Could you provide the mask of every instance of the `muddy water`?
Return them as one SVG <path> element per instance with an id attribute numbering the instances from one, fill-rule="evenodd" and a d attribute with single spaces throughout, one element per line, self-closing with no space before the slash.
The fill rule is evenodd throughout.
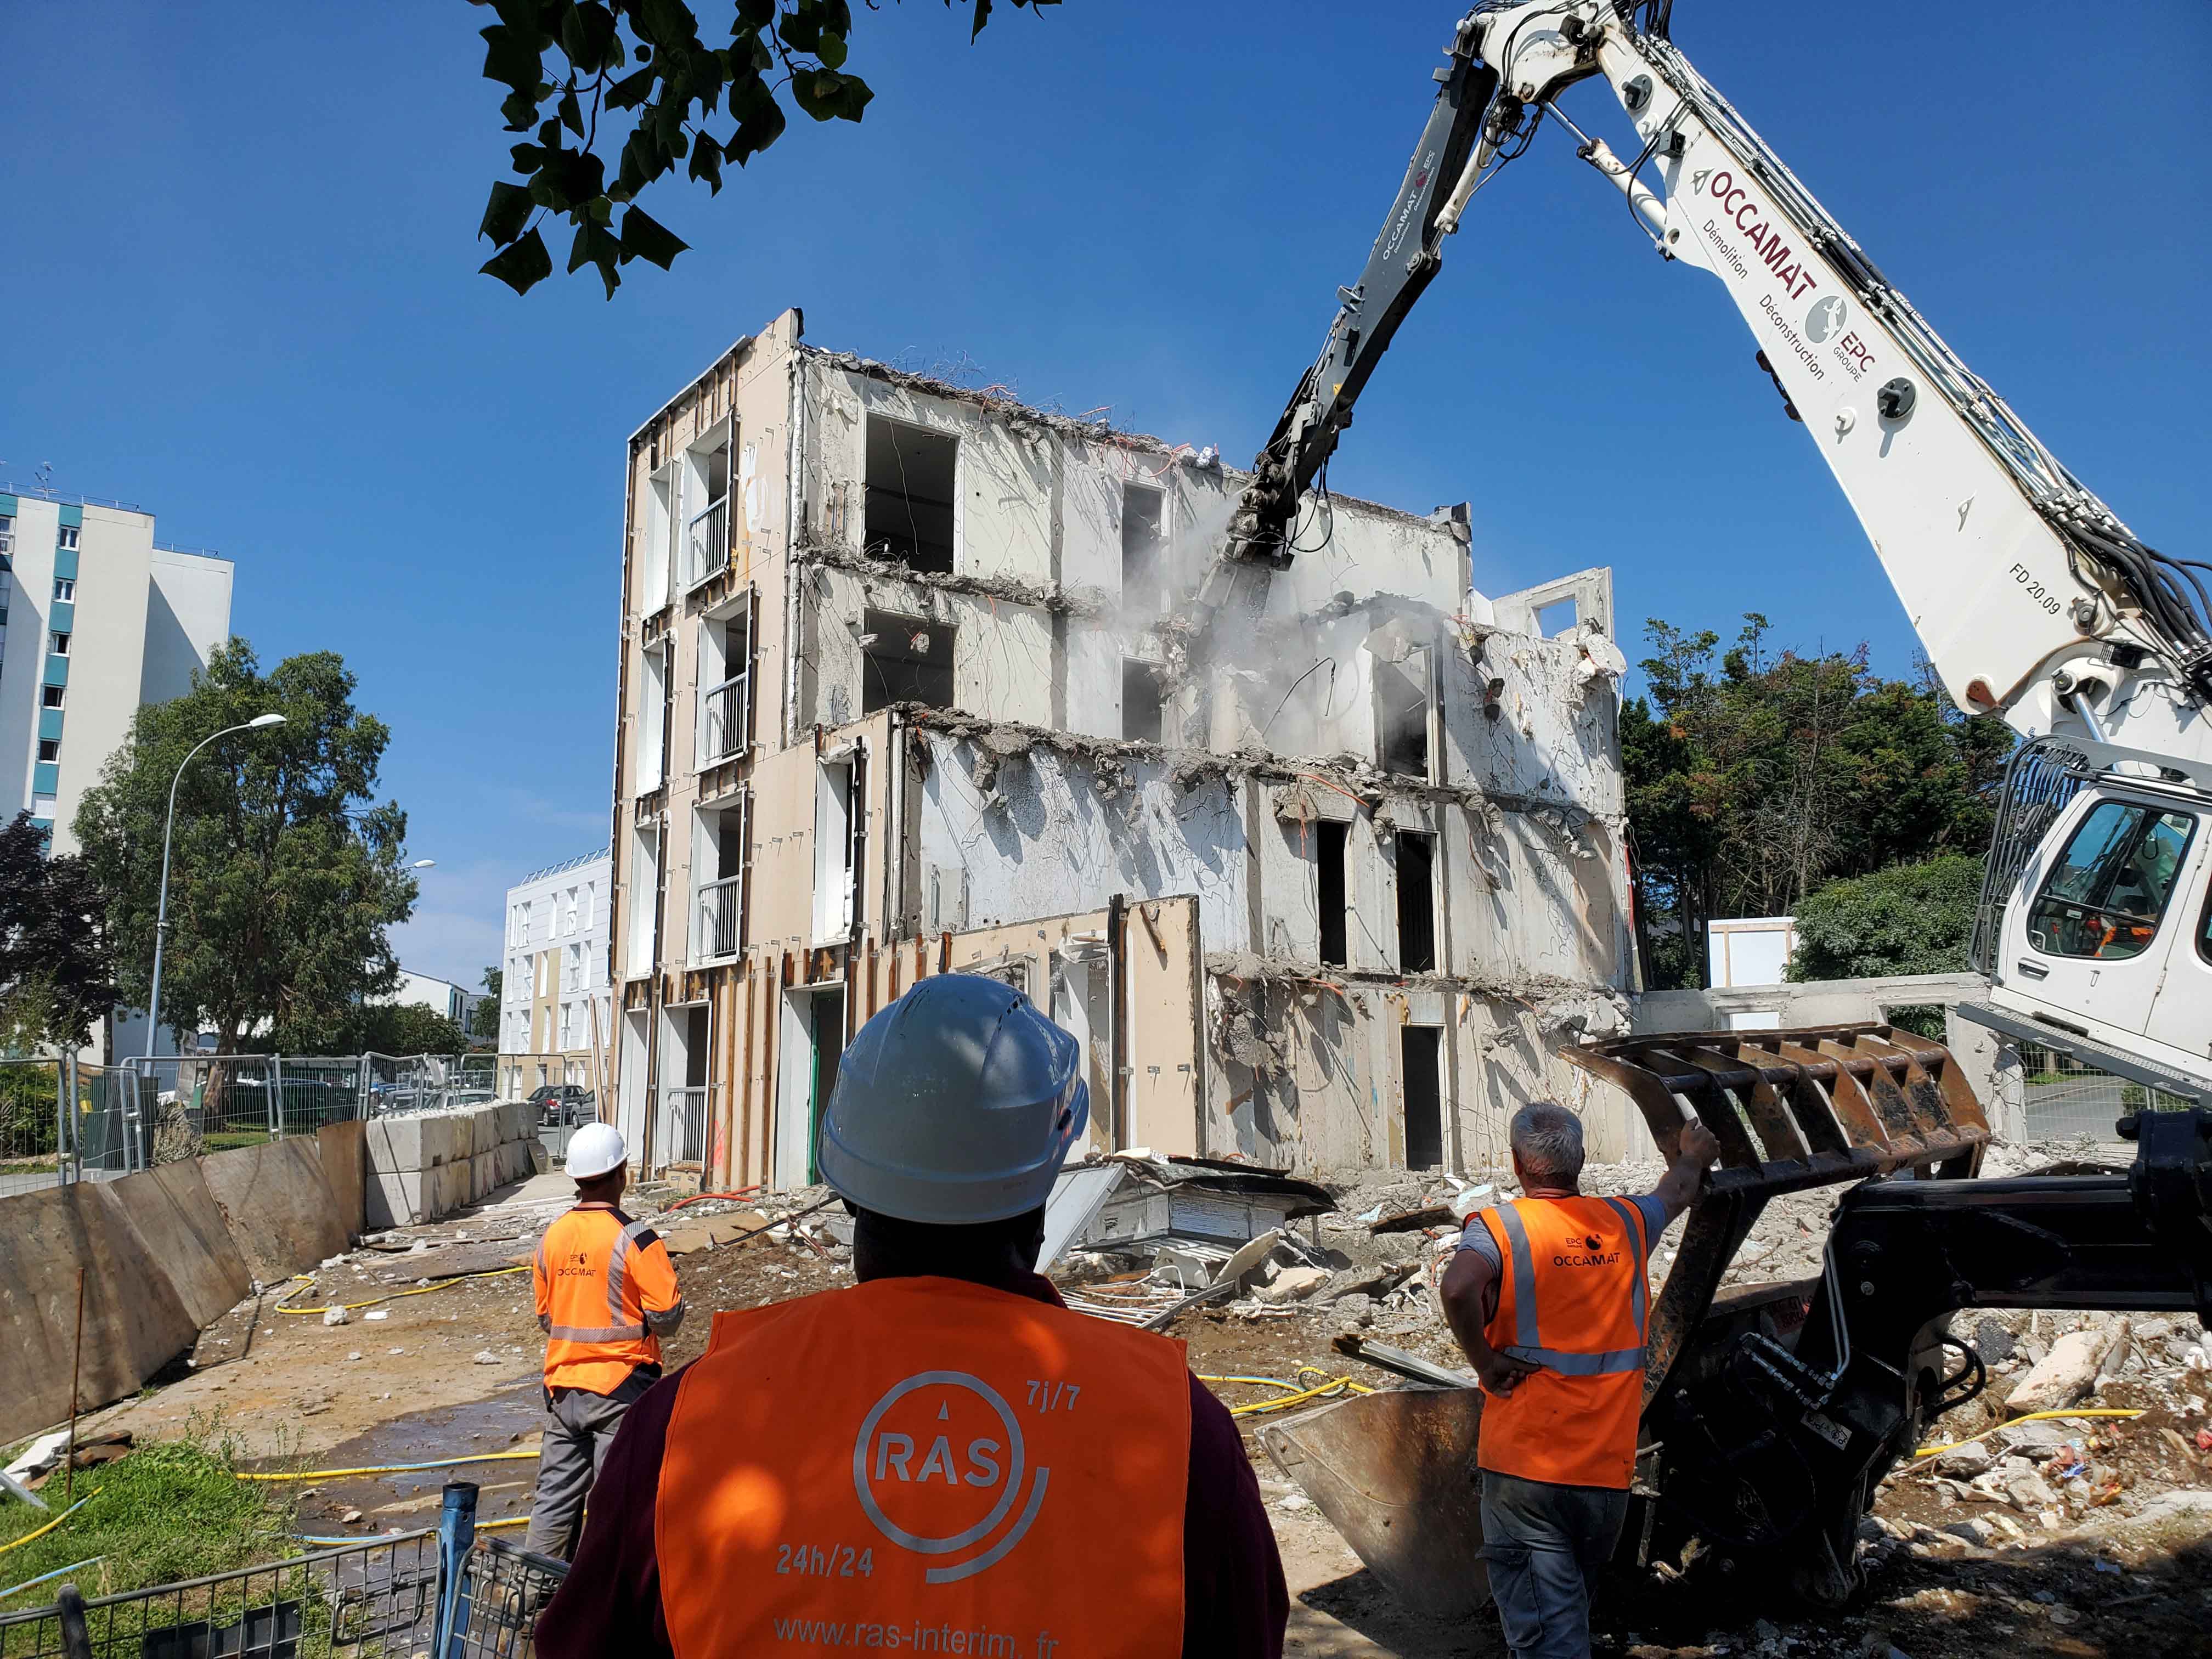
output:
<path id="1" fill-rule="evenodd" d="M 319 1536 L 367 1535 L 434 1524 L 443 1486 L 454 1480 L 478 1485 L 480 1521 L 527 1515 L 538 1465 L 526 1458 L 301 1483 L 301 1531 Z M 536 1449 L 544 1417 L 541 1391 L 535 1382 L 478 1401 L 393 1419 L 313 1457 L 313 1467 L 336 1469 L 418 1463 L 465 1455 Z M 339 1518 L 353 1509 L 362 1511 L 362 1520 L 348 1526 Z"/>

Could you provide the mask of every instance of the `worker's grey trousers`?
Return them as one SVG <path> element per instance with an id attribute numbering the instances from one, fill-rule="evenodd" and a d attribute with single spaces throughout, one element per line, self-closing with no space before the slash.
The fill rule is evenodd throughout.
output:
<path id="1" fill-rule="evenodd" d="M 1540 1482 L 1480 1470 L 1483 1547 L 1492 1594 L 1513 1659 L 1590 1659 L 1589 1579 L 1612 1555 L 1626 1516 L 1627 1492 Z"/>
<path id="2" fill-rule="evenodd" d="M 551 1404 L 544 1431 L 532 1512 L 524 1543 L 527 1550 L 567 1561 L 571 1557 L 586 1497 L 630 1401 L 573 1389 L 563 1391 Z"/>

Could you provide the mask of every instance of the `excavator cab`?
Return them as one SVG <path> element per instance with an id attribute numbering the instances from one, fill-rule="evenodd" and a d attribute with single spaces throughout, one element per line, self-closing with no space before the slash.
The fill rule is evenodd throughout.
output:
<path id="1" fill-rule="evenodd" d="M 1973 965 L 1991 979 L 1990 1002 L 1960 1012 L 2018 1042 L 2035 1043 L 2185 1100 L 2212 1088 L 2212 768 L 2066 738 L 2042 738 L 2021 747 L 2008 769 L 1974 937 Z"/>

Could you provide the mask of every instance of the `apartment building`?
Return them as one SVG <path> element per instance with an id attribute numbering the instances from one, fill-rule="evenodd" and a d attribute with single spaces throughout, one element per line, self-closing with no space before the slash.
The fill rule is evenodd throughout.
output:
<path id="1" fill-rule="evenodd" d="M 386 1006 L 415 1006 L 425 1007 L 454 1022 L 465 1031 L 480 995 L 455 982 L 401 965 L 398 982 L 392 993 L 368 999 L 371 1004 Z"/>
<path id="2" fill-rule="evenodd" d="M 813 1129 L 851 1032 L 917 977 L 951 969 L 989 973 L 1020 988 L 1085 1043 L 1096 1143 L 1310 1168 L 1484 1164 L 1503 1158 L 1505 1119 L 1527 1097 L 1584 1098 L 1583 1074 L 1553 1057 L 1559 1042 L 1619 1026 L 1632 978 L 1609 573 L 1595 569 L 1503 598 L 1475 591 L 1467 510 L 1415 514 L 1340 496 L 1310 502 L 1288 568 L 1247 574 L 1237 601 L 1206 618 L 1190 605 L 1244 480 L 1212 456 L 805 346 L 795 310 L 732 347 L 629 441 L 611 902 L 617 1109 L 646 1167 L 692 1166 L 716 1183 L 809 1180 Z"/>
<path id="3" fill-rule="evenodd" d="M 234 565 L 212 553 L 157 546 L 153 514 L 125 504 L 19 487 L 0 492 L 0 817 L 27 809 L 50 832 L 55 851 L 76 850 L 71 827 L 78 802 L 125 737 L 139 706 L 173 699 L 190 689 L 191 676 L 229 635 Z"/>
<path id="4" fill-rule="evenodd" d="M 592 1087 L 599 1063 L 611 1046 L 612 1008 L 608 972 L 611 871 L 611 854 L 604 848 L 530 874 L 507 892 L 506 933 L 499 1033 L 502 1083 L 514 1084 L 508 1092 L 525 1092 L 542 1083 L 573 1083 Z"/>

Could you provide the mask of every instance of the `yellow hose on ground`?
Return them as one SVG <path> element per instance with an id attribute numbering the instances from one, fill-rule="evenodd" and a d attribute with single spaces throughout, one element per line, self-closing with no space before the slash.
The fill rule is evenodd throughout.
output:
<path id="1" fill-rule="evenodd" d="M 474 1455 L 407 1464 L 295 1472 L 253 1473 L 234 1471 L 234 1478 L 243 1480 L 279 1482 L 411 1472 L 490 1461 L 537 1460 L 541 1454 L 534 1450 L 510 1450 L 498 1453 Z"/>
<path id="2" fill-rule="evenodd" d="M 1234 1418 L 1274 1412 L 1346 1389 L 1356 1394 L 1370 1394 L 1374 1390 L 1354 1381 L 1348 1374 L 1334 1377 L 1317 1368 L 1302 1365 L 1297 1371 L 1301 1379 L 1310 1375 L 1327 1379 L 1316 1385 L 1308 1386 L 1302 1381 L 1294 1382 L 1271 1377 L 1237 1375 L 1215 1376 L 1199 1373 L 1199 1380 L 1210 1383 L 1239 1383 L 1276 1388 L 1288 1391 L 1285 1397 L 1230 1407 L 1230 1413 Z"/>
<path id="3" fill-rule="evenodd" d="M 97 1492 L 88 1492 L 85 1499 L 79 1500 L 59 1516 L 33 1531 L 0 1546 L 1 1555 L 28 1543 L 52 1531 L 88 1504 Z"/>
<path id="4" fill-rule="evenodd" d="M 348 1312 L 370 1307 L 395 1299 L 428 1293 L 473 1280 L 530 1271 L 532 1267 L 527 1264 L 459 1276 L 355 1303 L 314 1307 L 278 1306 L 272 1310 L 277 1314 L 296 1315 L 318 1315 L 328 1313 L 334 1305 Z M 296 1282 L 313 1283 L 313 1275 L 296 1275 Z"/>
<path id="5" fill-rule="evenodd" d="M 1942 1454 L 1977 1442 L 2019 1423 L 2068 1419 L 2133 1419 L 2146 1414 L 2142 1409 L 2095 1407 L 2054 1410 L 2028 1413 L 1996 1424 L 1976 1435 L 1942 1445 L 1917 1448 L 1914 1456 L 1923 1462 Z M 1905 1473 L 1921 1465 L 1916 1463 L 1897 1472 Z"/>

